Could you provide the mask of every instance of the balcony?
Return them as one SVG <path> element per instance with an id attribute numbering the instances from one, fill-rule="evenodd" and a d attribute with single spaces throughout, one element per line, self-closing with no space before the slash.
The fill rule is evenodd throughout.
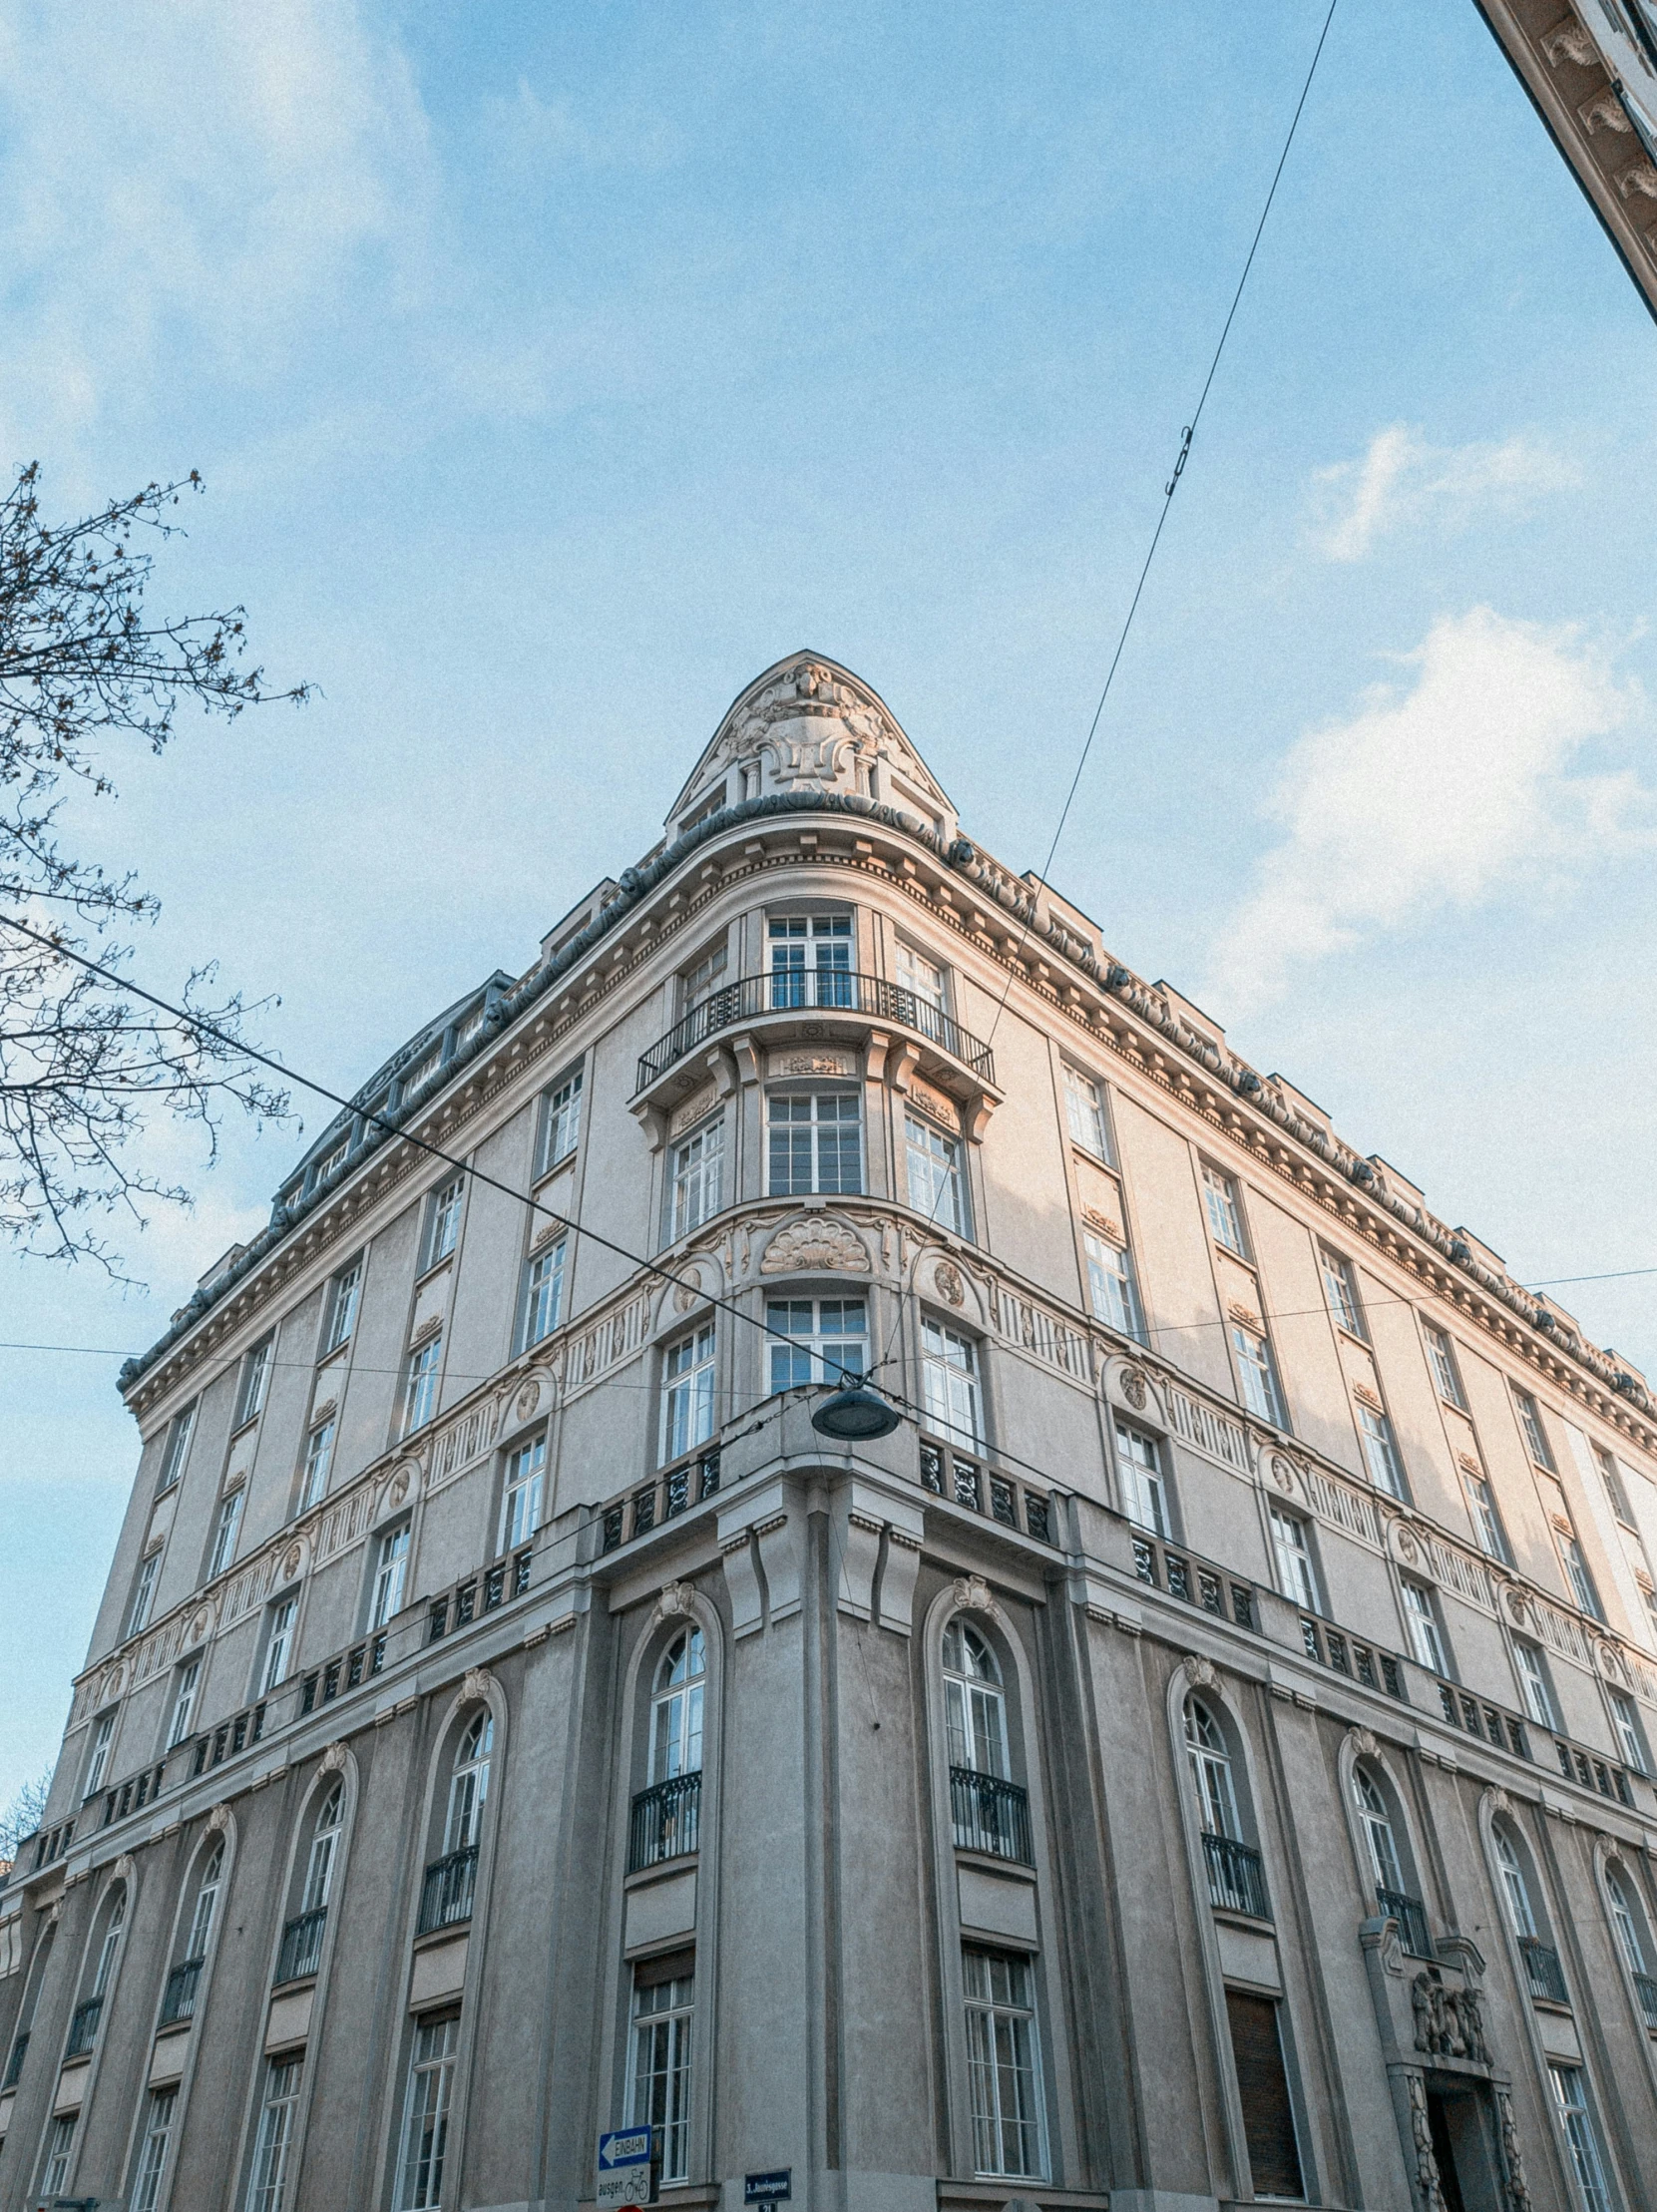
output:
<path id="1" fill-rule="evenodd" d="M 1585 1789 L 1632 1808 L 1634 1801 L 1627 1775 L 1623 1769 L 1595 1754 L 1585 1752 L 1566 1741 L 1555 1739 L 1555 1750 L 1562 1775 Z"/>
<path id="2" fill-rule="evenodd" d="M 380 1631 L 306 1674 L 302 1679 L 299 1706 L 300 1716 L 305 1715 L 381 1672 L 385 1662 L 388 1634 Z"/>
<path id="3" fill-rule="evenodd" d="M 954 1765 L 950 1771 L 954 1841 L 957 1849 L 974 1851 L 1022 1865 L 1034 1865 L 1028 1795 L 1024 1787 L 988 1773 Z"/>
<path id="4" fill-rule="evenodd" d="M 717 1494 L 720 1486 L 720 1450 L 717 1443 L 708 1444 L 602 1512 L 602 1550 L 607 1553 Z"/>
<path id="5" fill-rule="evenodd" d="M 925 1435 L 919 1442 L 919 1470 L 922 1489 L 1043 1544 L 1052 1545 L 1050 1494 L 986 1465 L 982 1455 L 962 1451 L 959 1447 Z"/>
<path id="6" fill-rule="evenodd" d="M 189 2020 L 194 2016 L 201 1974 L 205 1962 L 201 1957 L 181 1963 L 170 1972 L 165 1987 L 159 2025 L 166 2026 Z"/>
<path id="7" fill-rule="evenodd" d="M 1149 1533 L 1135 1530 L 1131 1539 L 1135 1572 L 1140 1581 L 1166 1590 L 1169 1595 L 1222 1619 L 1230 1619 L 1246 1629 L 1261 1632 L 1254 1586 L 1212 1563 L 1203 1560 Z"/>
<path id="8" fill-rule="evenodd" d="M 1653 2032 L 1657 2032 L 1657 1979 L 1636 1970 L 1632 1977 L 1646 2026 Z"/>
<path id="9" fill-rule="evenodd" d="M 104 2000 L 100 1993 L 78 2004 L 73 2014 L 65 2054 L 67 2060 L 90 2053 L 96 2041 Z"/>
<path id="10" fill-rule="evenodd" d="M 1534 1937 L 1520 1937 L 1519 1948 L 1532 1997 L 1564 2006 L 1570 2001 L 1556 1951 Z"/>
<path id="11" fill-rule="evenodd" d="M 473 1910 L 479 1849 L 475 1844 L 460 1848 L 428 1866 L 424 1877 L 417 1933 L 422 1936 L 470 1921 Z"/>
<path id="12" fill-rule="evenodd" d="M 322 1905 L 288 1920 L 284 1927 L 274 1982 L 275 1986 L 314 1977 L 318 1971 L 328 1907 Z"/>
<path id="13" fill-rule="evenodd" d="M 534 1550 L 525 1548 L 511 1557 L 465 1577 L 449 1590 L 429 1601 L 427 1641 L 432 1642 L 529 1591 Z"/>
<path id="14" fill-rule="evenodd" d="M 193 1773 L 198 1776 L 220 1763 L 224 1758 L 238 1754 L 250 1744 L 255 1744 L 262 1738 L 266 1708 L 261 1701 L 257 1706 L 246 1709 L 213 1730 L 197 1738 Z"/>
<path id="15" fill-rule="evenodd" d="M 15 2087 L 20 2079 L 30 2039 L 30 2031 L 24 2030 L 18 2034 L 14 2041 L 4 2078 L 0 2082 L 0 2094 Z"/>
<path id="16" fill-rule="evenodd" d="M 1379 1690 L 1403 1702 L 1409 1702 L 1402 1671 L 1396 1656 L 1309 1615 L 1302 1615 L 1300 1623 L 1303 1649 L 1310 1659 L 1370 1688 Z"/>
<path id="17" fill-rule="evenodd" d="M 639 1792 L 633 1797 L 629 1829 L 628 1873 L 697 1851 L 702 1774 L 698 1771 L 677 1776 Z"/>
<path id="18" fill-rule="evenodd" d="M 1381 1913 L 1398 1921 L 1403 1949 L 1412 1956 L 1436 1962 L 1436 1954 L 1432 1943 L 1422 1902 L 1413 1896 L 1377 1886 L 1376 1894 Z"/>
<path id="19" fill-rule="evenodd" d="M 1243 1842 L 1205 1831 L 1202 1838 L 1211 1903 L 1216 1909 L 1241 1914 L 1266 1922 L 1272 1919 L 1266 1891 L 1260 1852 Z"/>
<path id="20" fill-rule="evenodd" d="M 984 1084 L 995 1087 L 994 1064 L 990 1048 L 925 999 L 880 977 L 835 970 L 797 970 L 741 979 L 714 991 L 695 1006 L 638 1061 L 636 1092 L 645 1092 L 675 1063 L 718 1034 L 758 1020 L 803 1015 L 858 1018 L 913 1031 Z"/>

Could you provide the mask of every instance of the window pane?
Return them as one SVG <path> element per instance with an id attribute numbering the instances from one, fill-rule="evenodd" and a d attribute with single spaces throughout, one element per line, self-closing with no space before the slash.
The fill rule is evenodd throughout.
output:
<path id="1" fill-rule="evenodd" d="M 1211 1232 L 1214 1238 L 1232 1252 L 1240 1256 L 1245 1252 L 1235 1184 L 1231 1178 L 1206 1165 L 1202 1169 L 1204 1201 Z"/>
<path id="2" fill-rule="evenodd" d="M 1063 1077 L 1067 1127 L 1072 1140 L 1097 1157 L 1109 1158 L 1101 1089 L 1093 1079 L 1064 1064 Z"/>
<path id="3" fill-rule="evenodd" d="M 402 2151 L 396 2202 L 400 2212 L 419 2212 L 419 2208 L 435 2208 L 441 2204 L 448 2114 L 450 2110 L 459 2021 L 453 2017 L 437 2022 L 422 2022 L 416 2029 L 406 2096 Z"/>
<path id="4" fill-rule="evenodd" d="M 963 1962 L 970 2091 L 974 2129 L 975 2167 L 980 2174 L 1038 2177 L 1043 2172 L 1036 2025 L 1031 2005 L 1028 1962 L 968 1951 Z"/>
<path id="5" fill-rule="evenodd" d="M 1122 1333 L 1142 1342 L 1143 1328 L 1127 1250 L 1087 1232 L 1084 1237 L 1090 1303 L 1095 1316 Z"/>

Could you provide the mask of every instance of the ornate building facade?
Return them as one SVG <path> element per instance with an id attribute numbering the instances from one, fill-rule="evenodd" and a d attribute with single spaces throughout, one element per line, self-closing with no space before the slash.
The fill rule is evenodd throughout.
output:
<path id="1" fill-rule="evenodd" d="M 797 655 L 745 690 L 694 767 L 655 849 L 565 918 L 525 975 L 493 975 L 380 1069 L 280 1189 L 268 1229 L 213 1267 L 161 1341 L 122 1375 L 144 1452 L 45 1819 L 0 1894 L 0 2207 L 93 2199 L 147 2212 L 565 2208 L 595 2201 L 598 2136 L 648 2127 L 661 2204 L 932 2212 L 1005 2205 L 1176 2212 L 1264 2199 L 1418 2212 L 1643 2212 L 1657 2191 L 1657 1408 L 1643 1383 L 1382 1159 L 1359 1157 L 1292 1083 L 1248 1068 L 1198 1008 L 1122 969 L 1072 905 L 985 853 L 876 694 L 842 667 Z M 813 1425 L 833 1385 L 862 1373 L 902 1417 L 891 1433 L 846 1442 Z"/>

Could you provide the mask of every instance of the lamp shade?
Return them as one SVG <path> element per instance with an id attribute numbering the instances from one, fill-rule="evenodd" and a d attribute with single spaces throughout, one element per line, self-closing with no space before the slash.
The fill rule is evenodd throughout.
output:
<path id="1" fill-rule="evenodd" d="M 836 1391 L 816 1407 L 811 1416 L 812 1426 L 820 1433 L 837 1441 L 864 1441 L 888 1435 L 899 1426 L 900 1416 L 878 1393 L 861 1384 L 855 1384 Z"/>

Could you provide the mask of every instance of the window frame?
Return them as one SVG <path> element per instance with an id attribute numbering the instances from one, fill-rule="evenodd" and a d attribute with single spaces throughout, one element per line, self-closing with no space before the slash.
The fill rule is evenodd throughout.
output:
<path id="1" fill-rule="evenodd" d="M 554 1334 L 562 1322 L 569 1240 L 565 1233 L 527 1255 L 524 1265 L 516 1354 L 522 1355 Z"/>
<path id="2" fill-rule="evenodd" d="M 838 1390 L 866 1375 L 871 1337 L 868 1295 L 822 1297 L 813 1292 L 797 1297 L 765 1296 L 764 1319 L 768 1334 L 765 1351 L 769 1395 L 814 1384 L 826 1384 Z M 787 1357 L 791 1367 L 804 1363 L 805 1373 L 779 1378 L 779 1362 Z M 849 1306 L 862 1311 L 861 1328 L 848 1328 L 843 1317 Z M 840 1311 L 842 1318 L 838 1328 L 824 1326 L 825 1308 Z M 810 1327 L 802 1330 L 793 1325 L 798 1308 L 809 1310 Z M 834 1360 L 828 1355 L 831 1345 L 843 1356 Z"/>
<path id="3" fill-rule="evenodd" d="M 246 1502 L 247 1482 L 244 1477 L 222 1494 L 213 1527 L 207 1579 L 211 1579 L 228 1570 L 234 1563 L 238 1549 L 240 1528 Z"/>
<path id="4" fill-rule="evenodd" d="M 1522 1707 L 1533 1724 L 1553 1734 L 1561 1733 L 1557 1699 L 1546 1664 L 1545 1654 L 1538 1645 L 1527 1638 L 1515 1636 L 1511 1639 L 1515 1672 L 1520 1687 Z"/>
<path id="5" fill-rule="evenodd" d="M 1428 1354 L 1429 1369 L 1439 1398 L 1464 1414 L 1469 1410 L 1452 1338 L 1441 1325 L 1424 1317 L 1423 1328 Z"/>
<path id="6" fill-rule="evenodd" d="M 427 1427 L 436 1415 L 441 1384 L 444 1331 L 440 1326 L 411 1348 L 406 1356 L 404 1381 L 401 1395 L 399 1438 L 407 1438 Z"/>
<path id="7" fill-rule="evenodd" d="M 863 1195 L 866 1173 L 863 1105 L 860 1088 L 842 1078 L 809 1085 L 791 1081 L 765 1088 L 765 1180 L 767 1197 L 836 1196 Z M 796 1179 L 797 1149 L 791 1134 L 781 1152 L 788 1162 L 783 1182 L 778 1181 L 779 1134 L 798 1129 L 807 1130 L 806 1147 L 809 1157 L 808 1181 Z M 810 1114 L 777 1116 L 776 1106 L 804 1100 L 810 1103 Z M 853 1108 L 825 1120 L 819 1109 L 830 1098 Z M 845 1134 L 851 1130 L 854 1181 L 846 1181 Z M 833 1132 L 832 1143 L 825 1146 L 823 1131 Z M 832 1154 L 832 1170 L 825 1164 Z M 824 1179 L 831 1170 L 835 1180 Z"/>
<path id="8" fill-rule="evenodd" d="M 259 1418 L 267 1401 L 275 1342 L 275 1331 L 271 1330 L 243 1354 L 237 1388 L 235 1417 L 232 1426 L 232 1434 L 237 1432 Z"/>
<path id="9" fill-rule="evenodd" d="M 119 1706 L 112 1706 L 96 1716 L 89 1741 L 87 1762 L 82 1790 L 82 1802 L 99 1793 L 109 1772 L 113 1744 L 120 1710 Z"/>
<path id="10" fill-rule="evenodd" d="M 318 1355 L 318 1361 L 330 1359 L 350 1343 L 358 1318 L 366 1270 L 366 1253 L 365 1249 L 332 1274 L 328 1283 L 323 1329 Z"/>
<path id="11" fill-rule="evenodd" d="M 1631 1771 L 1648 1780 L 1651 1774 L 1651 1760 L 1637 1710 L 1632 1699 L 1611 1684 L 1604 1684 L 1604 1691 L 1611 1718 L 1613 1737 L 1621 1746 L 1622 1763 Z"/>
<path id="12" fill-rule="evenodd" d="M 1093 1318 L 1137 1343 L 1144 1344 L 1146 1333 L 1130 1247 L 1089 1229 L 1083 1229 L 1083 1251 L 1089 1303 Z M 1113 1255 L 1119 1263 L 1114 1269 L 1107 1264 L 1105 1255 Z M 1113 1283 L 1118 1295 L 1114 1306 L 1109 1291 Z"/>
<path id="13" fill-rule="evenodd" d="M 1061 1090 L 1068 1140 L 1090 1158 L 1113 1168 L 1115 1163 L 1103 1081 L 1060 1055 Z M 1082 1125 L 1090 1120 L 1095 1141 L 1091 1140 Z"/>
<path id="14" fill-rule="evenodd" d="M 661 1464 L 667 1466 L 708 1444 L 719 1429 L 717 1371 L 719 1340 L 715 1317 L 707 1316 L 664 1343 L 661 1352 L 661 1407 L 660 1440 Z M 689 1347 L 689 1363 L 675 1371 L 673 1358 Z M 686 1409 L 682 1423 L 679 1418 L 679 1408 Z"/>
<path id="15" fill-rule="evenodd" d="M 627 2008 L 626 2105 L 628 2126 L 651 2125 L 661 2137 L 660 2181 L 673 2186 L 689 2180 L 695 2070 L 695 1951 L 690 1947 L 631 1963 Z M 670 1992 L 664 2002 L 640 2002 L 657 1989 Z M 669 1971 L 682 1964 L 687 1970 L 681 1974 Z M 658 2102 L 663 2106 L 663 2117 L 655 2116 Z M 654 2063 L 658 2051 L 666 2063 Z M 663 2084 L 659 2098 L 654 2084 Z"/>
<path id="16" fill-rule="evenodd" d="M 973 1238 L 972 1213 L 965 1142 L 959 1132 L 952 1131 L 906 1100 L 904 1106 L 905 1191 L 908 1204 L 931 1225 L 970 1242 Z M 927 1187 L 925 1194 L 917 1191 L 917 1161 Z M 931 1206 L 922 1204 L 923 1194 L 931 1196 Z M 949 1200 L 948 1211 L 942 1208 L 946 1196 Z"/>
<path id="17" fill-rule="evenodd" d="M 175 1416 L 169 1424 L 155 1496 L 159 1498 L 171 1492 L 184 1477 L 201 1402 L 199 1398 L 193 1400 Z"/>
<path id="18" fill-rule="evenodd" d="M 436 2212 L 442 2203 L 445 2166 L 449 2156 L 448 2129 L 454 2111 L 460 2035 L 460 2010 L 449 2007 L 415 2017 L 409 2048 L 409 2062 L 398 2127 L 398 2151 L 392 2193 L 393 2212 Z M 416 2102 L 432 2081 L 436 2085 L 430 2096 L 418 2108 Z M 440 2038 L 434 2054 L 425 2047 L 432 2036 Z"/>
<path id="19" fill-rule="evenodd" d="M 1362 1343 L 1370 1342 L 1354 1263 L 1321 1238 L 1318 1245 L 1320 1274 L 1330 1314 L 1338 1329 Z"/>
<path id="20" fill-rule="evenodd" d="M 968 2115 L 973 2137 L 973 2171 L 976 2178 L 1046 2180 L 1049 2163 L 1046 2104 L 1039 2026 L 1038 1988 L 1035 1957 L 1012 1949 L 962 1940 L 961 1981 L 968 2079 Z M 1009 2072 L 1028 2080 L 1028 2116 L 1010 2116 L 1000 2107 L 1004 2081 Z M 1018 1969 L 1024 1979 L 1023 1996 L 1008 1995 L 999 1997 L 993 1983 L 996 1964 Z M 1028 2138 L 1033 2157 L 1016 2165 L 1006 2162 L 1006 2137 L 1010 2126 Z M 1004 2040 L 996 2024 L 1003 2020 L 1024 2025 L 1023 2039 L 1015 2032 L 1007 2045 L 1014 2053 L 1011 2063 L 1002 2055 Z M 983 1962 L 990 1988 L 980 1992 L 968 1962 Z M 980 2156 L 993 2138 L 997 2152 L 995 2163 L 985 2162 Z M 975 2031 L 975 2019 L 991 2023 L 987 2047 L 982 2025 Z"/>
<path id="21" fill-rule="evenodd" d="M 403 1609 L 412 1545 L 412 1523 L 406 1518 L 378 1533 L 375 1543 L 375 1553 L 367 1587 L 365 1632 L 373 1632 L 384 1626 Z M 397 1602 L 390 1605 L 385 1601 L 394 1588 Z M 391 1549 L 401 1539 L 401 1550 Z"/>
<path id="22" fill-rule="evenodd" d="M 548 1434 L 545 1430 L 519 1444 L 507 1455 L 503 1469 L 499 1552 L 505 1554 L 531 1542 L 544 1522 Z M 518 1511 L 518 1502 L 528 1494 L 530 1498 L 527 1526 L 522 1526 L 524 1516 Z M 529 1467 L 515 1474 L 527 1460 Z"/>
<path id="23" fill-rule="evenodd" d="M 141 1557 L 129 1606 L 125 1637 L 129 1638 L 142 1633 L 147 1629 L 153 1614 L 156 1591 L 159 1583 L 165 1547 L 164 1541 L 149 1546 Z"/>
<path id="24" fill-rule="evenodd" d="M 206 1657 L 205 1651 L 200 1648 L 180 1661 L 175 1671 L 174 1693 L 170 1704 L 163 1754 L 175 1748 L 190 1735 Z"/>
<path id="25" fill-rule="evenodd" d="M 1540 1404 L 1533 1394 L 1510 1381 L 1509 1389 L 1526 1454 L 1532 1465 L 1557 1478 L 1558 1467 L 1543 1425 Z"/>
<path id="26" fill-rule="evenodd" d="M 1591 2102 L 1586 2066 L 1547 2054 L 1547 2070 L 1555 2121 L 1565 2139 L 1571 2170 L 1583 2212 L 1611 2212 L 1612 2200 L 1606 2176 L 1596 2117 Z"/>
<path id="27" fill-rule="evenodd" d="M 1112 1434 L 1114 1455 L 1118 1472 L 1118 1488 L 1125 1517 L 1136 1527 L 1144 1528 L 1165 1541 L 1175 1540 L 1171 1505 L 1171 1486 L 1165 1459 L 1166 1442 L 1112 1409 Z M 1143 1448 L 1145 1459 L 1134 1455 L 1130 1447 L 1135 1444 Z M 1148 1486 L 1150 1511 L 1146 1512 Z M 1130 1449 L 1124 1453 L 1123 1444 L 1128 1442 Z"/>
<path id="28" fill-rule="evenodd" d="M 1246 1264 L 1250 1262 L 1250 1247 L 1243 1212 L 1240 1186 L 1237 1179 L 1205 1158 L 1199 1158 L 1200 1190 L 1211 1242 Z"/>
<path id="29" fill-rule="evenodd" d="M 1494 1487 L 1482 1469 L 1475 1473 L 1463 1466 L 1460 1470 L 1469 1504 L 1469 1515 L 1475 1538 L 1485 1555 L 1507 1565 L 1512 1563 L 1511 1551 L 1496 1501 Z"/>
<path id="30" fill-rule="evenodd" d="M 1373 1488 L 1399 1502 L 1409 1504 L 1411 1496 L 1402 1456 L 1390 1416 L 1384 1408 L 1374 1407 L 1354 1398 L 1355 1419 L 1366 1468 Z"/>
<path id="31" fill-rule="evenodd" d="M 1325 1617 L 1320 1566 L 1313 1544 L 1313 1523 L 1308 1517 L 1288 1511 L 1273 1502 L 1268 1502 L 1272 1550 L 1282 1592 L 1303 1611 Z M 1280 1532 L 1293 1529 L 1300 1542 L 1287 1543 Z"/>
<path id="32" fill-rule="evenodd" d="M 1433 1586 L 1416 1577 L 1400 1575 L 1401 1604 L 1412 1655 L 1418 1665 L 1444 1679 L 1454 1679 L 1447 1634 L 1440 1614 L 1438 1596 Z"/>
<path id="33" fill-rule="evenodd" d="M 337 1435 L 337 1413 L 309 1426 L 305 1434 L 300 1473 L 300 1513 L 310 1511 L 326 1497 Z"/>
<path id="34" fill-rule="evenodd" d="M 1228 1316 L 1228 1334 L 1237 1381 L 1239 1402 L 1248 1413 L 1288 1434 L 1288 1418 L 1271 1339 L 1263 1327 L 1258 1329 Z M 1262 1405 L 1251 1396 L 1246 1379 L 1251 1375 L 1259 1388 Z"/>
<path id="35" fill-rule="evenodd" d="M 666 1182 L 667 1206 L 666 1241 L 670 1243 L 695 1232 L 722 1209 L 727 1116 L 722 1103 L 676 1138 L 669 1139 Z"/>
<path id="36" fill-rule="evenodd" d="M 461 1168 L 429 1194 L 426 1220 L 422 1236 L 420 1275 L 425 1275 L 457 1251 L 465 1207 L 467 1175 Z"/>
<path id="37" fill-rule="evenodd" d="M 155 2212 L 172 2147 L 172 2139 L 177 2116 L 179 2084 L 175 2082 L 149 2089 L 145 2117 L 138 2139 L 133 2188 L 129 2201 L 132 2212 Z"/>
<path id="38" fill-rule="evenodd" d="M 924 1311 L 921 1316 L 921 1403 L 926 1426 L 950 1442 L 976 1454 L 987 1450 L 987 1424 L 980 1340 Z M 968 1377 L 967 1401 L 971 1408 L 972 1428 L 963 1428 L 954 1418 L 956 1390 L 948 1378 L 957 1372 Z M 960 1346 L 968 1355 L 964 1363 L 950 1359 L 950 1346 Z M 938 1338 L 938 1350 L 932 1349 L 932 1338 Z"/>
<path id="39" fill-rule="evenodd" d="M 301 2049 L 267 2055 L 255 2129 L 243 2212 L 285 2212 L 297 2113 L 304 2082 L 305 2052 Z"/>
<path id="40" fill-rule="evenodd" d="M 297 1640 L 299 1593 L 294 1589 L 277 1597 L 268 1606 L 263 1652 L 258 1672 L 259 1696 L 267 1696 L 282 1684 L 292 1671 Z"/>
<path id="41" fill-rule="evenodd" d="M 540 1183 L 579 1151 L 584 1113 L 585 1059 L 566 1070 L 540 1094 L 535 1152 L 535 1182 Z"/>

